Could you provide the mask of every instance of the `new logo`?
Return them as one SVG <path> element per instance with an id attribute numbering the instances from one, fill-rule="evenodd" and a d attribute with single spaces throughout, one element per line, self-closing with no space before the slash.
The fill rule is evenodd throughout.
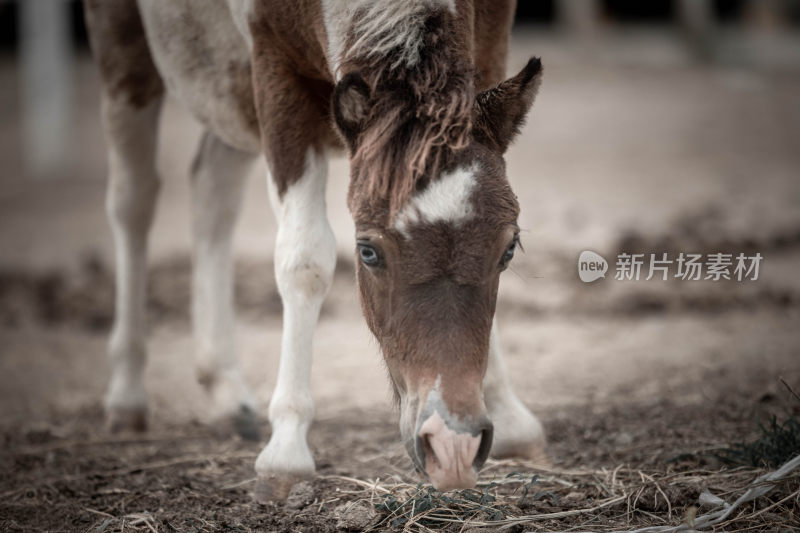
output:
<path id="1" fill-rule="evenodd" d="M 578 273 L 580 280 L 586 283 L 595 281 L 600 278 L 605 278 L 605 274 L 608 269 L 608 263 L 602 256 L 592 251 L 587 250 L 580 253 L 578 261 Z"/>

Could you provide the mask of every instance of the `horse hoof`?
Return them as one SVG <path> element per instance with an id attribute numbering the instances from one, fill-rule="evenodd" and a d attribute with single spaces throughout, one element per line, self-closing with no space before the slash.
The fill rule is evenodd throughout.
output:
<path id="1" fill-rule="evenodd" d="M 256 414 L 252 408 L 246 405 L 242 405 L 237 413 L 233 417 L 233 426 L 236 433 L 245 440 L 254 441 L 259 441 L 261 437 L 261 432 Z"/>
<path id="2" fill-rule="evenodd" d="M 142 407 L 136 408 L 109 408 L 107 412 L 107 428 L 111 433 L 130 432 L 143 432 L 147 430 L 147 409 Z"/>
<path id="3" fill-rule="evenodd" d="M 233 435 L 237 435 L 241 438 L 248 441 L 259 441 L 261 437 L 261 432 L 258 419 L 253 409 L 245 405 L 241 405 L 238 410 L 222 415 L 216 415 L 206 422 L 208 426 L 216 437 L 222 439 L 229 439 Z"/>
<path id="4" fill-rule="evenodd" d="M 291 474 L 271 474 L 267 475 L 260 475 L 257 477 L 253 493 L 253 497 L 255 501 L 261 504 L 265 504 L 285 501 L 293 486 L 303 481 L 306 481 L 312 476 Z"/>

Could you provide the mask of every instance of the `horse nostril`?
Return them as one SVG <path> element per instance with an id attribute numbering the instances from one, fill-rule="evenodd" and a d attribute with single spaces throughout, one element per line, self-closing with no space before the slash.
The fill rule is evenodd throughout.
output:
<path id="1" fill-rule="evenodd" d="M 426 434 L 421 437 L 422 442 L 423 460 L 426 464 L 423 466 L 428 467 L 427 461 L 428 459 L 432 460 L 435 465 L 439 467 L 439 461 L 436 454 L 430 441 L 431 436 L 430 434 Z"/>
<path id="2" fill-rule="evenodd" d="M 424 473 L 428 465 L 426 463 L 426 458 L 430 456 L 435 458 L 435 455 L 429 441 L 429 434 L 425 434 L 424 436 L 417 436 L 415 440 L 415 452 L 412 457 L 412 461 L 419 472 Z"/>
<path id="3" fill-rule="evenodd" d="M 487 422 L 487 426 L 481 431 L 481 441 L 476 455 L 473 462 L 473 466 L 476 471 L 480 469 L 487 459 L 491 449 L 493 437 L 493 425 L 489 422 Z"/>
<path id="4" fill-rule="evenodd" d="M 447 438 L 441 440 L 441 435 L 425 432 L 418 435 L 415 440 L 415 447 L 413 461 L 416 468 L 421 472 L 427 472 L 432 469 L 451 469 L 454 460 L 458 460 L 453 452 L 454 441 L 450 442 Z M 462 456 L 461 460 L 466 459 L 476 471 L 480 469 L 487 459 L 491 449 L 493 437 L 493 425 L 486 419 L 478 428 L 478 434 L 473 437 L 469 437 L 469 433 L 459 435 L 477 440 L 477 449 L 474 456 L 469 458 Z M 439 439 L 434 446 L 434 439 Z M 440 453 L 445 453 L 441 458 Z"/>

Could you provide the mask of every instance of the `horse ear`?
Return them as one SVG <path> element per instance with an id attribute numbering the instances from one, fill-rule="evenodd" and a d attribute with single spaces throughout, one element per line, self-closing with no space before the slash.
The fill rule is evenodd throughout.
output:
<path id="1" fill-rule="evenodd" d="M 358 73 L 349 73 L 340 80 L 335 86 L 332 105 L 335 122 L 347 142 L 348 147 L 352 150 L 358 136 L 361 132 L 369 114 L 370 96 L 370 90 L 368 85 Z"/>
<path id="2" fill-rule="evenodd" d="M 492 148 L 504 153 L 524 123 L 525 118 L 532 105 L 541 82 L 542 72 L 542 66 L 539 58 L 531 58 L 527 64 L 517 75 L 482 93 L 477 96 L 475 112 L 473 134 L 478 141 Z"/>

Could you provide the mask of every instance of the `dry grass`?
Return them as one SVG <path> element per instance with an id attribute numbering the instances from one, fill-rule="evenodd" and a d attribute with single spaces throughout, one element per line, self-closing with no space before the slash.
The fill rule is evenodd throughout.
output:
<path id="1" fill-rule="evenodd" d="M 475 489 L 442 493 L 425 484 L 411 484 L 396 478 L 370 481 L 337 476 L 328 477 L 342 484 L 340 492 L 374 506 L 381 514 L 381 518 L 369 527 L 368 531 L 386 530 L 423 531 L 447 529 L 453 531 L 480 529 L 496 531 L 540 530 L 555 531 L 623 531 L 634 530 L 657 531 L 690 530 L 709 521 L 701 518 L 717 509 L 723 510 L 754 487 L 760 488 L 755 499 L 741 502 L 716 526 L 727 531 L 741 531 L 766 527 L 800 528 L 800 455 L 783 475 L 769 481 L 762 479 L 771 472 L 762 469 L 741 467 L 731 469 L 648 472 L 619 466 L 612 470 L 557 470 L 515 461 L 495 461 L 488 464 L 489 476 Z"/>
<path id="2" fill-rule="evenodd" d="M 619 452 L 611 439 L 591 447 L 563 433 L 559 456 L 569 455 L 577 468 L 546 466 L 517 460 L 489 461 L 483 470 L 477 489 L 442 493 L 416 481 L 401 446 L 392 447 L 395 438 L 386 425 L 374 424 L 373 432 L 332 447 L 341 431 L 340 421 L 320 422 L 315 429 L 318 442 L 329 443 L 320 462 L 320 475 L 304 485 L 302 500 L 261 506 L 254 503 L 248 491 L 252 490 L 252 466 L 259 445 L 220 437 L 204 427 L 184 427 L 146 436 L 108 438 L 95 430 L 78 429 L 102 419 L 99 413 L 68 421 L 70 432 L 59 437 L 43 435 L 41 431 L 7 433 L 5 437 L 11 444 L 0 457 L 0 531 L 166 532 L 259 531 L 336 531 L 347 525 L 351 530 L 384 531 L 608 531 L 661 533 L 691 529 L 710 531 L 800 530 L 800 458 L 785 430 L 794 423 L 767 424 L 764 431 L 741 444 L 769 451 L 772 458 L 792 452 L 790 464 L 781 472 L 756 461 L 757 466 L 725 464 L 713 456 L 733 436 L 748 435 L 743 424 L 713 447 L 699 426 L 691 426 L 691 440 L 699 448 L 669 440 L 668 425 L 653 424 L 648 438 L 613 458 L 591 459 L 577 454 L 583 450 Z M 626 411 L 621 417 L 604 419 L 603 427 L 620 427 L 624 420 L 642 421 L 635 411 Z M 676 407 L 673 421 L 699 417 L 699 410 L 682 411 Z M 783 450 L 762 445 L 777 441 L 789 443 Z M 570 420 L 569 428 L 587 428 L 587 422 Z"/>
<path id="3" fill-rule="evenodd" d="M 621 466 L 611 470 L 560 470 L 514 461 L 491 461 L 477 489 L 441 493 L 425 483 L 412 484 L 398 478 L 367 480 L 338 475 L 322 476 L 314 482 L 318 490 L 324 482 L 325 491 L 301 513 L 314 512 L 335 521 L 330 512 L 340 502 L 363 502 L 378 511 L 378 516 L 365 525 L 365 531 L 574 531 L 628 531 L 662 533 L 669 531 L 705 530 L 703 516 L 729 511 L 713 530 L 746 531 L 768 528 L 794 530 L 800 527 L 800 459 L 798 455 L 788 471 L 774 480 L 764 480 L 771 473 L 763 469 L 746 467 L 697 470 L 646 472 Z M 160 522 L 156 517 L 159 513 L 146 511 L 115 515 L 88 507 L 83 510 L 98 518 L 87 531 L 105 532 L 118 531 L 221 531 L 218 524 L 200 517 L 189 521 L 190 529 Z M 198 460 L 192 457 L 156 464 L 132 465 L 130 469 L 155 469 Z M 747 499 L 748 490 L 758 497 L 735 506 L 727 505 L 738 499 Z"/>

